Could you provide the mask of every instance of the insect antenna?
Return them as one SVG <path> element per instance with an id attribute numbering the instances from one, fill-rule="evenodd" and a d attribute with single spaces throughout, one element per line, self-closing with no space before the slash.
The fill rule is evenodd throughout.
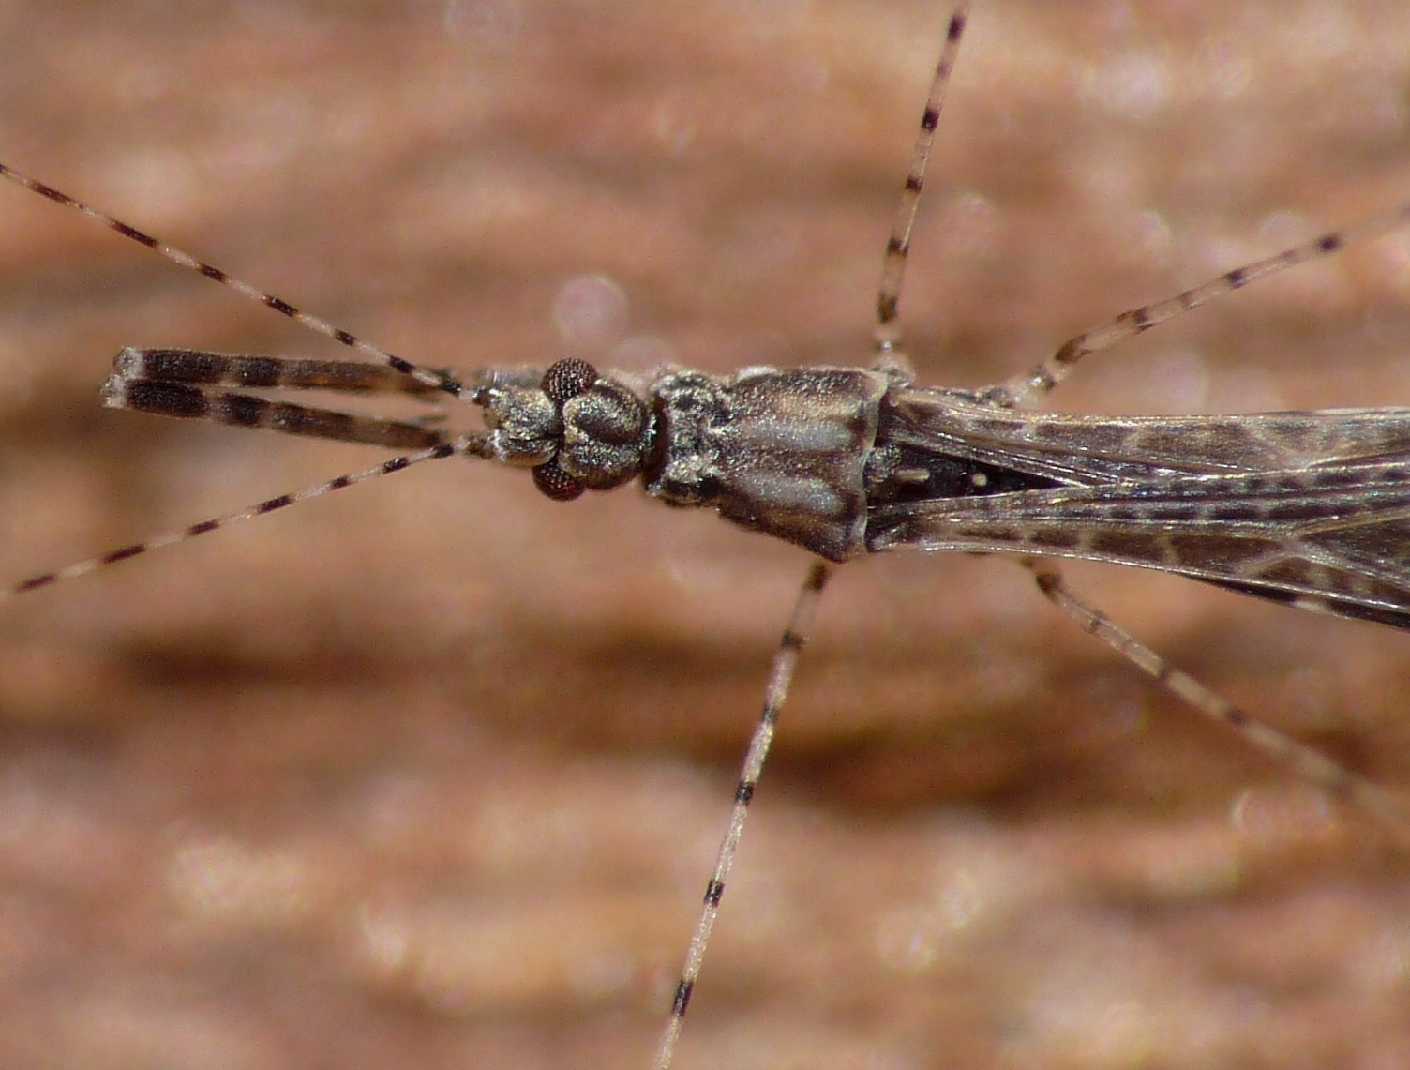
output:
<path id="1" fill-rule="evenodd" d="M 1084 357 L 1108 349 L 1155 326 L 1240 289 L 1254 281 L 1271 276 L 1291 267 L 1337 253 L 1347 244 L 1376 236 L 1410 221 L 1410 201 L 1389 212 L 1344 229 L 1332 231 L 1268 257 L 1237 267 L 1172 297 L 1124 311 L 1103 324 L 1080 333 L 1061 345 L 1054 354 L 1028 371 L 983 391 L 982 399 L 1005 408 L 1031 408 L 1038 404 L 1074 371 Z"/>
<path id="2" fill-rule="evenodd" d="M 410 377 L 427 387 L 461 398 L 472 392 L 449 373 L 416 365 L 369 342 L 321 318 L 306 312 L 275 295 L 264 291 L 231 275 L 222 269 L 199 259 L 50 186 L 0 163 L 0 175 L 30 191 L 55 203 L 72 209 L 113 231 L 153 251 L 178 266 L 212 280 L 251 300 L 285 316 L 304 327 L 368 356 L 396 372 Z"/>
<path id="3" fill-rule="evenodd" d="M 393 474 L 425 461 L 464 456 L 488 459 L 493 456 L 486 433 L 469 433 L 418 451 L 391 458 L 374 467 L 341 475 L 317 484 L 261 501 L 238 511 L 206 519 L 183 528 L 161 533 L 50 572 L 34 576 L 0 590 L 0 601 L 63 581 L 77 578 L 151 551 L 181 543 L 235 523 L 248 520 L 382 476 Z"/>

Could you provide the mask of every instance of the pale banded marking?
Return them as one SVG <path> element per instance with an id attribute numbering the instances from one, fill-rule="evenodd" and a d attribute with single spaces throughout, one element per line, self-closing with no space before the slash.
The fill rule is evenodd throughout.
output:
<path id="1" fill-rule="evenodd" d="M 790 476 L 764 472 L 751 472 L 738 474 L 734 479 L 738 488 L 759 500 L 766 500 L 780 509 L 792 508 L 806 514 L 840 516 L 846 513 L 846 504 L 826 479 L 804 476 Z"/>
<path id="2" fill-rule="evenodd" d="M 729 426 L 729 440 L 731 445 L 748 446 L 756 448 L 779 448 L 794 452 L 818 453 L 823 454 L 832 453 L 851 444 L 858 437 L 854 430 L 834 420 L 806 421 L 801 419 L 785 421 L 741 418 Z"/>
<path id="3" fill-rule="evenodd" d="M 1333 616 L 1337 615 L 1324 598 L 1311 595 L 1302 595 L 1292 599 L 1290 605 L 1298 609 Z"/>

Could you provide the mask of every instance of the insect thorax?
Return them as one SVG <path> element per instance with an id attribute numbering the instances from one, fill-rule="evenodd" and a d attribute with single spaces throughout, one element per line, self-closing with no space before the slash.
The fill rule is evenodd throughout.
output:
<path id="1" fill-rule="evenodd" d="M 650 387 L 656 438 L 643 472 L 647 492 L 673 505 L 711 505 L 725 518 L 749 528 L 790 541 L 836 562 L 863 553 L 867 511 L 866 467 L 876 439 L 881 401 L 892 383 L 885 374 L 857 369 L 823 368 L 789 369 L 753 368 L 724 380 L 691 370 L 661 374 Z"/>

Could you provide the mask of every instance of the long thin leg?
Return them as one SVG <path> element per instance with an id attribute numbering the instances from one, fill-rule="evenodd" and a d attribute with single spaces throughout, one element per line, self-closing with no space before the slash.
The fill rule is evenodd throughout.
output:
<path id="1" fill-rule="evenodd" d="M 246 388 L 321 389 L 350 393 L 401 393 L 420 398 L 439 397 L 439 390 L 382 366 L 358 362 L 262 355 L 230 354 L 190 349 L 124 347 L 113 360 L 113 375 L 124 379 L 208 386 L 226 385 Z"/>
<path id="2" fill-rule="evenodd" d="M 443 432 L 421 425 L 267 399 L 234 392 L 217 392 L 186 384 L 124 379 L 114 374 L 103 388 L 102 395 L 105 406 L 177 418 L 202 419 L 238 428 L 271 430 L 294 435 L 380 446 L 398 450 L 415 450 L 433 447 L 449 440 Z"/>
<path id="3" fill-rule="evenodd" d="M 1245 264 L 1171 298 L 1124 311 L 1111 320 L 1067 340 L 1051 357 L 1024 373 L 983 391 L 983 398 L 1005 408 L 1032 408 L 1069 376 L 1084 357 L 1108 349 L 1129 338 L 1253 282 L 1302 263 L 1337 253 L 1348 243 L 1373 237 L 1410 221 L 1410 201 L 1390 212 L 1347 229 L 1331 232 L 1267 258 Z"/>
<path id="4" fill-rule="evenodd" d="M 909 167 L 888 237 L 876 305 L 875 348 L 879 363 L 885 364 L 889 356 L 900 348 L 901 336 L 898 310 L 910 244 L 910 239 L 925 181 L 925 174 L 949 81 L 968 17 L 968 2 L 955 6 L 947 25 L 946 37 L 925 104 Z"/>
<path id="5" fill-rule="evenodd" d="M 295 321 L 306 328 L 369 356 L 397 373 L 409 376 L 426 386 L 458 398 L 470 392 L 456 379 L 447 373 L 421 367 L 382 349 L 318 317 L 297 308 L 276 295 L 260 290 L 222 270 L 119 220 L 109 216 L 58 190 L 0 163 L 0 175 L 42 197 L 78 212 L 119 234 L 155 252 L 178 266 L 212 280 Z"/>
<path id="6" fill-rule="evenodd" d="M 730 820 L 705 892 L 702 908 L 678 983 L 669 1018 L 659 1044 L 654 1065 L 657 1070 L 669 1070 L 728 880 L 742 837 L 747 814 L 772 741 L 777 717 L 786 697 L 800 652 L 806 641 L 821 593 L 830 575 L 830 566 L 818 561 L 810 571 L 801 588 L 789 622 L 774 657 L 762 712 L 744 760 Z M 948 22 L 945 40 L 924 109 L 911 161 L 888 239 L 876 304 L 875 350 L 878 366 L 906 370 L 906 358 L 899 348 L 900 336 L 898 309 L 912 230 L 947 86 L 968 17 L 968 3 L 957 4 Z"/>
<path id="7" fill-rule="evenodd" d="M 668 1021 L 660 1041 L 654 1063 L 655 1070 L 669 1070 L 690 1001 L 742 836 L 749 808 L 771 744 L 777 718 L 786 698 L 801 650 L 809 638 L 819 598 L 831 573 L 831 567 L 820 560 L 811 567 L 800 589 L 787 626 L 773 659 L 762 710 L 743 763 L 727 830 L 718 853 L 715 866 L 705 892 L 702 909 L 683 966 Z"/>
<path id="8" fill-rule="evenodd" d="M 1306 780 L 1376 818 L 1403 841 L 1410 845 L 1410 807 L 1399 797 L 1313 749 L 1260 722 L 1182 670 L 1175 667 L 1096 608 L 1085 602 L 1067 586 L 1055 564 L 1047 559 L 1023 558 L 1018 561 L 1032 573 L 1042 594 L 1084 630 L 1098 638 L 1208 719 L 1235 731 L 1252 746 Z"/>
<path id="9" fill-rule="evenodd" d="M 454 440 L 388 460 L 374 467 L 342 475 L 315 485 L 271 498 L 236 512 L 204 520 L 181 529 L 155 535 L 144 540 L 62 568 L 32 577 L 0 591 L 0 601 L 63 581 L 73 579 L 151 551 L 186 541 L 238 522 L 248 520 L 378 477 L 393 474 L 425 461 L 461 456 L 489 459 L 493 456 L 487 435 L 476 433 L 460 436 Z"/>

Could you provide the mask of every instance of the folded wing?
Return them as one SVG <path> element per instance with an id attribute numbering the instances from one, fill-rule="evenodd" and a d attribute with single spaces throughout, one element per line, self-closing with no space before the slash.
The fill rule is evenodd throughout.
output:
<path id="1" fill-rule="evenodd" d="M 906 546 L 935 551 L 1001 552 L 1068 557 L 1157 569 L 1309 609 L 1410 628 L 1410 410 L 1359 410 L 1189 418 L 1119 418 L 1012 414 L 927 398 L 896 421 L 911 450 L 927 448 L 1043 477 L 1065 485 L 1000 493 L 883 504 L 869 511 L 866 544 L 872 552 Z"/>

